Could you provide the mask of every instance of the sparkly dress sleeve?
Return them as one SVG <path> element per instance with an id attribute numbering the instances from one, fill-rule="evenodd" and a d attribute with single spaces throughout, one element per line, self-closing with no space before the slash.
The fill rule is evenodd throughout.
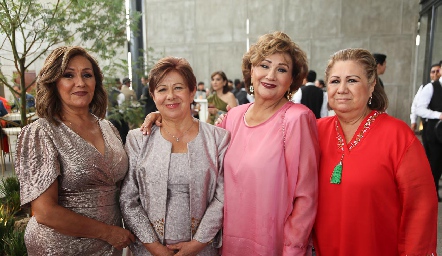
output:
<path id="1" fill-rule="evenodd" d="M 154 230 L 146 212 L 141 204 L 140 197 L 140 188 L 138 182 L 137 171 L 138 165 L 137 161 L 140 154 L 140 148 L 144 138 L 147 140 L 149 136 L 144 136 L 137 128 L 136 130 L 132 130 L 128 133 L 125 147 L 129 160 L 129 170 L 123 182 L 120 199 L 120 204 L 125 227 L 132 231 L 139 240 L 143 243 L 152 243 L 158 241 L 158 238 Z"/>
<path id="2" fill-rule="evenodd" d="M 20 193 L 21 205 L 24 205 L 34 200 L 47 190 L 49 186 L 53 183 L 60 173 L 60 167 L 58 159 L 58 153 L 48 133 L 40 123 L 41 122 L 35 122 L 31 124 L 23 127 L 17 141 L 15 168 L 20 184 Z"/>
<path id="3" fill-rule="evenodd" d="M 436 255 L 437 231 L 437 216 L 438 208 L 437 197 L 430 166 L 427 160 L 423 147 L 417 139 L 414 139 L 402 158 L 399 164 L 396 176 L 402 207 L 398 244 L 398 250 L 400 255 Z"/>
<path id="4" fill-rule="evenodd" d="M 284 228 L 284 244 L 283 255 L 312 255 L 307 252 L 311 247 L 311 233 L 316 215 L 317 210 L 318 184 L 319 146 L 316 119 L 312 112 L 305 112 L 299 115 L 295 121 L 289 114 L 289 110 L 285 119 L 292 119 L 292 122 L 288 122 L 287 126 L 285 147 L 285 157 L 287 164 L 287 172 L 289 176 L 296 175 L 288 181 L 296 184 L 289 184 L 289 188 L 295 188 L 293 199 L 293 203 L 292 210 L 285 223 Z"/>
<path id="5" fill-rule="evenodd" d="M 111 128 L 113 132 L 120 142 L 123 144 L 122 138 L 121 137 L 116 127 L 108 120 L 106 120 L 109 125 Z"/>
<path id="6" fill-rule="evenodd" d="M 218 162 L 218 174 L 215 191 L 214 195 L 212 199 L 209 203 L 202 219 L 194 236 L 194 239 L 205 244 L 215 237 L 218 232 L 222 227 L 223 219 L 224 193 L 224 171 L 223 164 L 224 156 L 226 152 L 230 139 L 230 132 L 225 132 L 223 137 L 218 145 L 212 145 L 217 147 L 218 155 L 217 164 Z"/>

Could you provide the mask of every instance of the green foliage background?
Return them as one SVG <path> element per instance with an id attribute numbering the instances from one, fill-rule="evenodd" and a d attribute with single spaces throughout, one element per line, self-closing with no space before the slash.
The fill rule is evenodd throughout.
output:
<path id="1" fill-rule="evenodd" d="M 37 61 L 48 55 L 51 50 L 60 45 L 78 45 L 84 47 L 100 60 L 106 61 L 107 65 L 102 67 L 105 76 L 112 75 L 118 70 L 125 70 L 127 63 L 123 60 L 116 58 L 121 52 L 125 51 L 127 45 L 126 26 L 128 17 L 132 29 L 136 34 L 137 22 L 141 14 L 134 11 L 126 16 L 125 1 L 117 0 L 55 0 L 51 1 L 29 0 L 0 0 L 0 35 L 5 35 L 0 37 L 0 52 L 9 53 L 0 55 L 0 84 L 12 90 L 14 77 L 7 77 L 2 70 L 3 65 L 13 66 L 20 78 L 20 85 L 22 89 L 21 102 L 25 102 L 26 91 L 25 80 L 25 72 Z M 25 104 L 21 105 L 21 120 L 22 126 L 27 124 Z M 12 55 L 12 58 L 5 57 Z"/>

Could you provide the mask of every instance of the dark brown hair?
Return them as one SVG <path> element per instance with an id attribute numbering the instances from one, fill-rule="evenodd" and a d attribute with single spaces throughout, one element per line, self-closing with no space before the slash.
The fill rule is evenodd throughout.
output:
<path id="1" fill-rule="evenodd" d="M 104 118 L 106 113 L 107 101 L 107 94 L 103 87 L 103 76 L 100 68 L 96 60 L 83 48 L 76 46 L 62 46 L 64 47 L 59 47 L 52 51 L 45 61 L 42 69 L 41 69 L 37 78 L 36 101 L 36 111 L 38 116 L 46 119 L 55 124 L 59 124 L 59 121 L 54 117 L 60 117 L 62 110 L 62 103 L 57 88 L 56 83 L 63 75 L 71 59 L 77 56 L 83 56 L 91 62 L 96 82 L 93 98 L 89 105 L 90 112 L 100 118 Z"/>
<path id="2" fill-rule="evenodd" d="M 380 84 L 379 79 L 377 72 L 377 64 L 375 59 L 372 54 L 368 51 L 364 49 L 358 48 L 350 48 L 348 49 L 344 49 L 337 52 L 332 55 L 328 63 L 325 73 L 326 81 L 328 81 L 330 71 L 336 62 L 341 61 L 354 61 L 358 63 L 362 66 L 365 71 L 366 76 L 370 84 L 376 81 L 372 95 L 372 99 L 370 106 L 367 101 L 368 108 L 373 110 L 384 111 L 388 108 L 388 99 L 386 94 L 383 88 Z"/>
<path id="3" fill-rule="evenodd" d="M 171 71 L 176 71 L 183 77 L 185 82 L 186 82 L 190 92 L 195 91 L 196 83 L 196 78 L 193 72 L 192 68 L 186 59 L 182 58 L 172 57 L 166 57 L 159 60 L 153 67 L 150 71 L 149 76 L 148 74 L 149 80 L 149 91 L 152 97 L 153 96 L 155 89 L 160 81 Z"/>
<path id="4" fill-rule="evenodd" d="M 290 56 L 293 65 L 292 72 L 292 76 L 293 80 L 289 90 L 290 92 L 294 92 L 301 86 L 308 71 L 307 58 L 305 52 L 296 44 L 291 40 L 289 36 L 282 32 L 278 31 L 261 36 L 258 40 L 257 43 L 251 46 L 248 52 L 243 56 L 242 69 L 245 84 L 248 89 L 251 83 L 251 70 L 252 66 L 256 66 L 268 56 L 277 53 L 285 54 L 286 53 Z M 287 97 L 288 92 L 283 96 Z"/>
<path id="5" fill-rule="evenodd" d="M 226 74 L 222 71 L 216 71 L 211 74 L 211 79 L 213 79 L 213 77 L 217 75 L 221 76 L 222 80 L 226 82 L 223 86 L 223 90 L 222 93 L 225 94 L 230 91 L 229 87 L 228 86 L 228 80 Z"/>

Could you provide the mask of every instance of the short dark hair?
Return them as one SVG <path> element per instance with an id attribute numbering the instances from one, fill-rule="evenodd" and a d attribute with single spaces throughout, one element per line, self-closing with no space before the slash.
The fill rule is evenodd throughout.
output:
<path id="1" fill-rule="evenodd" d="M 373 53 L 373 56 L 376 61 L 377 64 L 383 65 L 385 61 L 387 56 L 385 54 L 377 53 Z"/>
<path id="2" fill-rule="evenodd" d="M 197 83 L 199 84 L 197 85 L 202 85 L 200 84 L 204 85 L 204 82 L 201 81 Z"/>
<path id="3" fill-rule="evenodd" d="M 441 63 L 434 63 L 436 64 L 432 64 L 430 68 L 437 67 L 441 67 Z"/>
<path id="4" fill-rule="evenodd" d="M 57 88 L 56 83 L 63 75 L 70 61 L 77 56 L 83 56 L 91 63 L 93 70 L 96 83 L 93 99 L 89 104 L 89 108 L 90 112 L 100 118 L 104 118 L 106 113 L 107 103 L 107 94 L 103 86 L 103 75 L 97 61 L 84 49 L 78 46 L 62 46 L 53 50 L 46 59 L 42 69 L 41 69 L 37 78 L 36 101 L 36 111 L 38 116 L 46 119 L 50 122 L 58 125 L 60 122 L 55 117 L 61 118 L 62 104 Z"/>
<path id="5" fill-rule="evenodd" d="M 131 79 L 127 77 L 125 78 L 124 78 L 122 83 L 125 85 L 126 85 L 126 84 L 131 82 Z"/>
<path id="6" fill-rule="evenodd" d="M 307 74 L 306 80 L 308 81 L 306 82 L 315 82 L 317 75 L 315 71 L 313 70 L 309 70 Z"/>
<path id="7" fill-rule="evenodd" d="M 173 71 L 177 72 L 182 76 L 188 87 L 190 92 L 195 91 L 196 82 L 196 78 L 193 72 L 192 68 L 187 60 L 183 58 L 173 57 L 164 57 L 157 62 L 150 71 L 149 76 L 149 91 L 152 96 L 159 82 L 169 73 Z"/>

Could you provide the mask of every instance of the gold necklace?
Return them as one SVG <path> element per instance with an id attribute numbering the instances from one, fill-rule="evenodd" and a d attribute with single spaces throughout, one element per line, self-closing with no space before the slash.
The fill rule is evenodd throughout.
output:
<path id="1" fill-rule="evenodd" d="M 183 138 L 188 131 L 192 128 L 195 122 L 195 119 L 192 119 L 192 123 L 191 125 L 182 135 L 178 137 L 179 136 L 175 136 L 168 131 L 167 130 L 164 126 L 163 128 L 166 132 L 168 134 L 173 137 L 176 141 L 177 142 L 179 142 L 180 138 Z"/>

